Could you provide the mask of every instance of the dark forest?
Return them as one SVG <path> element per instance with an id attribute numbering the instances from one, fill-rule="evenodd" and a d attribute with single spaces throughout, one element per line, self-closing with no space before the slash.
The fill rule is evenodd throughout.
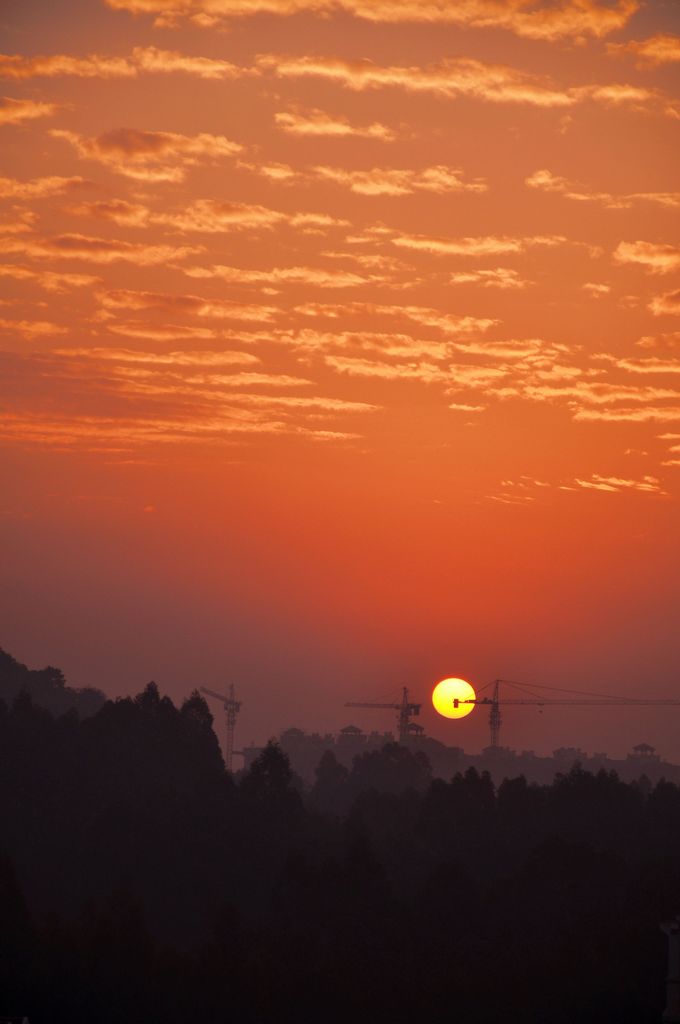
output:
<path id="1" fill-rule="evenodd" d="M 0 1014 L 26 1015 L 33 1024 L 134 1024 L 138 1022 L 280 1022 L 459 1021 L 464 1024 L 516 1021 L 525 1024 L 651 1024 L 660 1021 L 664 1004 L 667 942 L 659 924 L 680 910 L 680 789 L 669 782 L 624 784 L 612 773 L 589 774 L 576 765 L 548 786 L 529 785 L 521 776 L 494 786 L 489 776 L 473 769 L 449 779 L 434 779 L 426 758 L 394 743 L 356 758 L 349 771 L 328 751 L 318 765 L 314 786 L 305 787 L 273 740 L 246 773 L 232 777 L 225 769 L 207 703 L 195 692 L 178 708 L 151 683 L 136 697 L 110 701 L 68 692 L 56 669 L 41 693 L 28 671 L 4 655 L 0 709 L 1 901 Z M 50 690 L 61 691 L 61 703 L 48 700 Z"/>

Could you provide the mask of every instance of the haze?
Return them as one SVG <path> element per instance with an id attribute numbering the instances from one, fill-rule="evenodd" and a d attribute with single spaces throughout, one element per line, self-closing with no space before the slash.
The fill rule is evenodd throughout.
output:
<path id="1" fill-rule="evenodd" d="M 678 9 L 666 3 L 422 3 L 303 0 L 89 0 L 58 9 L 39 2 L 8 3 L 3 9 L 0 362 L 2 646 L 25 664 L 59 664 L 72 686 L 99 685 L 111 696 L 138 692 L 151 677 L 178 701 L 195 687 L 234 684 L 243 703 L 237 743 L 265 739 L 288 725 L 333 732 L 351 720 L 365 728 L 389 728 L 391 713 L 346 711 L 342 703 L 410 688 L 429 734 L 473 750 L 487 744 L 486 717 L 479 711 L 460 723 L 437 721 L 428 697 L 434 682 L 451 674 L 481 685 L 495 677 L 631 696 L 677 696 L 680 450 Z M 566 744 L 619 753 L 644 739 L 672 761 L 680 756 L 673 711 L 508 713 L 503 742 L 544 752 Z"/>

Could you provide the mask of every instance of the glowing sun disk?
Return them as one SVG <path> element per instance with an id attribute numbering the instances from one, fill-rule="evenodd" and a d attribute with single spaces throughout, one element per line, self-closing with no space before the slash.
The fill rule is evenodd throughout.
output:
<path id="1" fill-rule="evenodd" d="M 474 688 L 465 680 L 453 677 L 449 677 L 439 682 L 434 688 L 432 695 L 432 702 L 436 711 L 445 718 L 456 719 L 465 717 L 471 713 L 475 707 L 475 703 L 462 703 L 475 699 L 476 695 Z"/>

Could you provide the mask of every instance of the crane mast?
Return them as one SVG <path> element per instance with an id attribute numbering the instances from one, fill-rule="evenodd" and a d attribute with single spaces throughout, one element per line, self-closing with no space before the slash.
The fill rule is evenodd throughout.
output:
<path id="1" fill-rule="evenodd" d="M 225 764 L 229 772 L 232 772 L 233 757 L 234 749 L 234 738 L 237 716 L 241 708 L 241 702 L 236 699 L 234 685 L 230 684 L 228 695 L 224 695 L 203 687 L 200 688 L 202 693 L 222 702 L 225 715 L 226 732 L 225 749 Z"/>
<path id="2" fill-rule="evenodd" d="M 409 701 L 409 691 L 405 686 L 402 690 L 402 697 L 401 702 L 346 702 L 344 707 L 363 708 L 391 709 L 397 711 L 398 733 L 400 742 L 404 743 L 414 729 L 419 728 L 411 724 L 411 718 L 420 715 L 421 704 Z"/>

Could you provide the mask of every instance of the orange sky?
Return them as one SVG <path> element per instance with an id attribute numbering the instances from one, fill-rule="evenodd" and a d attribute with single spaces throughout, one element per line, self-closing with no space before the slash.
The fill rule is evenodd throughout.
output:
<path id="1" fill-rule="evenodd" d="M 342 702 L 408 687 L 425 702 L 436 678 L 463 674 L 479 685 L 497 676 L 632 695 L 677 695 L 680 455 L 680 186 L 678 175 L 680 9 L 676 1 L 508 0 L 79 0 L 59 9 L 40 0 L 10 0 L 2 10 L 0 221 L 0 526 L 4 556 L 1 644 L 22 661 L 62 665 L 72 683 L 101 685 L 112 695 L 137 690 L 152 676 L 177 699 L 195 685 L 236 683 L 244 702 L 240 740 L 259 740 L 289 724 L 332 731 L 348 721 Z M 575 711 L 550 715 L 514 714 L 504 740 L 543 751 L 565 743 L 620 752 L 643 738 L 680 759 L 675 718 L 658 712 L 619 712 L 616 719 Z M 428 712 L 421 721 L 434 736 L 474 749 L 488 742 L 483 715 L 445 724 Z M 357 724 L 388 729 L 392 721 L 367 711 Z"/>

